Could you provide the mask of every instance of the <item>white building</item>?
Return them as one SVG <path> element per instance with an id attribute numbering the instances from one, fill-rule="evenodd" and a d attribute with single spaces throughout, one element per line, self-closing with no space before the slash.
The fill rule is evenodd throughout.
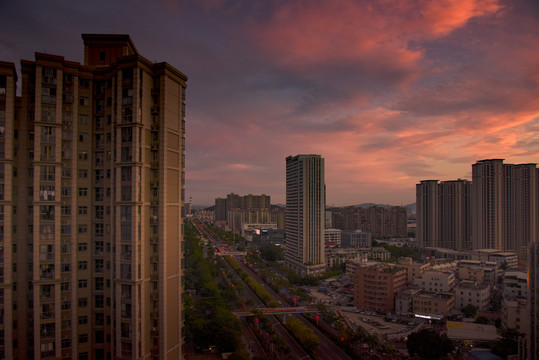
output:
<path id="1" fill-rule="evenodd" d="M 367 248 L 371 247 L 372 241 L 372 235 L 370 232 L 366 232 L 359 230 L 347 230 L 342 232 L 341 237 L 341 242 L 343 247 L 358 247 Z"/>
<path id="2" fill-rule="evenodd" d="M 488 309 L 490 293 L 490 287 L 488 284 L 480 283 L 469 281 L 464 281 L 455 287 L 455 305 L 457 309 L 461 309 L 465 307 L 470 304 L 476 307 L 480 310 L 486 310 Z"/>
<path id="3" fill-rule="evenodd" d="M 519 297 L 526 298 L 528 291 L 528 279 L 526 271 L 509 270 L 504 273 L 503 278 L 503 294 L 504 298 L 512 298 Z"/>
<path id="4" fill-rule="evenodd" d="M 335 246 L 340 247 L 341 245 L 341 236 L 342 230 L 338 229 L 325 229 L 324 234 L 324 240 L 326 244 L 334 244 Z"/>
<path id="5" fill-rule="evenodd" d="M 419 277 L 414 280 L 414 284 L 418 286 L 423 288 L 425 291 L 437 293 L 446 292 L 452 292 L 455 284 L 455 276 L 453 272 L 449 273 L 434 271 L 427 270 Z"/>

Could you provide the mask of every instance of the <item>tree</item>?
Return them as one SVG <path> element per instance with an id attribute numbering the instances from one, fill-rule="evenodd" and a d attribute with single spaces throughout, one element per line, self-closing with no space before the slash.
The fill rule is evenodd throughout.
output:
<path id="1" fill-rule="evenodd" d="M 411 357 L 418 356 L 422 359 L 429 360 L 434 360 L 439 359 L 452 352 L 453 350 L 453 345 L 446 335 L 441 335 L 430 329 L 424 329 L 422 330 L 411 334 L 408 338 L 407 345 L 408 351 Z"/>
<path id="2" fill-rule="evenodd" d="M 461 310 L 463 313 L 465 317 L 470 318 L 475 318 L 476 314 L 477 316 L 477 312 L 478 308 L 475 306 L 471 304 L 468 304 Z"/>
<path id="3" fill-rule="evenodd" d="M 518 354 L 518 338 L 523 335 L 514 329 L 502 328 L 500 332 L 502 337 L 495 343 L 492 349 L 493 353 L 504 358 L 506 358 L 510 355 Z"/>

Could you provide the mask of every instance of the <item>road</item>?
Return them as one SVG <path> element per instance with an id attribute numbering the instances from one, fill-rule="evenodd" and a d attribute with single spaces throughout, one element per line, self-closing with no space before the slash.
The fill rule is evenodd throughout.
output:
<path id="1" fill-rule="evenodd" d="M 305 324 L 308 328 L 312 329 L 319 339 L 320 340 L 320 344 L 316 352 L 316 353 L 321 359 L 336 360 L 348 360 L 353 359 L 347 354 L 338 346 L 330 339 L 328 338 L 312 324 L 301 315 L 291 315 L 295 316 Z M 245 270 L 260 284 L 264 284 L 263 282 L 254 271 L 248 267 L 244 265 L 242 265 Z M 265 288 L 273 299 L 279 301 L 283 301 L 283 299 L 268 286 L 265 286 Z"/>

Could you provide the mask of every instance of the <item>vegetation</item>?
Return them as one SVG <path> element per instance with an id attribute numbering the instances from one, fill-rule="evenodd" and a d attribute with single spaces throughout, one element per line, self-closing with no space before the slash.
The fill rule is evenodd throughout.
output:
<path id="1" fill-rule="evenodd" d="M 407 348 L 411 358 L 417 355 L 420 359 L 431 360 L 440 359 L 453 351 L 453 345 L 446 335 L 441 335 L 430 329 L 424 329 L 409 335 L 407 343 Z"/>
<path id="2" fill-rule="evenodd" d="M 513 329 L 502 328 L 500 332 L 501 338 L 494 345 L 492 349 L 493 353 L 505 359 L 510 355 L 518 354 L 518 338 L 524 335 Z"/>
<path id="3" fill-rule="evenodd" d="M 319 345 L 320 341 L 313 331 L 307 327 L 299 320 L 293 317 L 289 316 L 285 325 L 286 327 L 300 343 L 307 351 L 311 352 L 315 350 Z"/>
<path id="4" fill-rule="evenodd" d="M 477 312 L 478 308 L 475 306 L 471 304 L 469 304 L 463 308 L 461 310 L 465 317 L 470 318 L 475 318 L 476 314 L 477 316 Z"/>
<path id="5" fill-rule="evenodd" d="M 280 247 L 270 243 L 265 243 L 260 246 L 259 249 L 261 257 L 265 260 L 273 262 L 282 260 L 284 256 L 284 249 Z"/>
<path id="6" fill-rule="evenodd" d="M 391 253 L 391 258 L 396 260 L 400 257 L 410 257 L 415 260 L 419 260 L 420 258 L 420 251 L 417 249 L 405 246 L 401 247 L 396 246 L 383 243 L 382 246 L 383 247 Z M 374 242 L 373 245 L 374 247 Z"/>
<path id="7" fill-rule="evenodd" d="M 234 296 L 230 291 L 230 286 L 225 282 L 217 282 L 218 267 L 202 255 L 202 247 L 198 240 L 193 227 L 186 224 L 185 238 L 186 248 L 185 254 L 187 266 L 185 271 L 186 287 L 194 296 L 186 294 L 184 303 L 186 332 L 185 336 L 186 342 L 192 344 L 194 350 L 201 351 L 215 345 L 220 352 L 231 352 L 240 358 L 242 350 L 241 329 L 241 322 L 232 314 L 229 299 Z"/>

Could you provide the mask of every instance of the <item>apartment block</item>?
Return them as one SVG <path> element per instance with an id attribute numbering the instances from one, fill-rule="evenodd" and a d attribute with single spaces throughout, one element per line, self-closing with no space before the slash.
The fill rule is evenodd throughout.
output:
<path id="1" fill-rule="evenodd" d="M 21 97 L 16 96 L 17 75 L 14 64 L 0 62 L 0 232 L 2 283 L 0 290 L 0 358 L 39 359 L 128 359 L 137 358 L 160 359 L 182 359 L 183 226 L 182 222 L 184 171 L 185 92 L 187 77 L 167 63 L 152 63 L 139 54 L 128 35 L 83 34 L 85 63 L 70 61 L 59 55 L 36 53 L 33 61 L 21 60 Z"/>
<path id="2" fill-rule="evenodd" d="M 324 232 L 324 241 L 327 247 L 328 246 L 337 246 L 337 247 L 341 246 L 341 242 L 342 230 L 338 229 L 325 229 Z"/>
<path id="3" fill-rule="evenodd" d="M 356 266 L 354 276 L 354 305 L 359 308 L 366 308 L 381 312 L 394 311 L 395 296 L 400 290 L 406 286 L 406 270 L 399 267 L 391 266 L 386 263 L 368 263 Z"/>
<path id="4" fill-rule="evenodd" d="M 451 293 L 437 293 L 423 292 L 413 296 L 413 311 L 416 316 L 438 319 L 442 319 L 448 316 L 455 306 L 455 296 Z"/>
<path id="5" fill-rule="evenodd" d="M 333 227 L 345 231 L 349 231 L 360 230 L 371 233 L 373 238 L 380 239 L 394 237 L 402 237 L 407 235 L 407 212 L 405 207 L 397 206 L 387 208 L 379 206 L 373 206 L 365 208 L 361 207 L 349 206 L 348 207 L 332 208 Z"/>
<path id="6" fill-rule="evenodd" d="M 466 180 L 459 179 L 450 181 L 425 180 L 416 185 L 417 223 L 416 229 L 418 242 L 422 247 L 439 247 L 457 250 L 471 250 L 471 183 Z"/>
<path id="7" fill-rule="evenodd" d="M 286 219 L 285 223 L 286 241 L 284 260 L 284 264 L 300 274 L 322 274 L 325 270 L 324 236 L 325 214 L 325 176 L 324 159 L 319 155 L 298 155 L 286 157 Z"/>
<path id="8" fill-rule="evenodd" d="M 502 159 L 488 159 L 477 161 L 472 167 L 473 180 L 472 185 L 472 199 L 473 249 L 494 249 L 510 251 L 517 251 L 519 258 L 525 258 L 528 243 L 537 241 L 538 231 L 538 216 L 539 198 L 538 189 L 539 185 L 538 170 L 535 164 L 504 164 Z"/>
<path id="9" fill-rule="evenodd" d="M 490 285 L 471 281 L 463 281 L 455 287 L 455 305 L 457 309 L 461 309 L 465 307 L 470 304 L 478 308 L 478 310 L 487 310 L 489 305 L 490 289 Z"/>
<path id="10" fill-rule="evenodd" d="M 455 276 L 453 272 L 449 272 L 433 271 L 428 270 L 423 272 L 421 276 L 414 279 L 414 284 L 417 286 L 422 287 L 425 291 L 437 293 L 446 292 L 452 292 L 455 285 Z"/>
<path id="11" fill-rule="evenodd" d="M 359 230 L 343 230 L 341 236 L 341 245 L 344 247 L 354 247 L 367 248 L 371 247 L 372 243 L 372 235 L 370 232 L 366 232 Z"/>

